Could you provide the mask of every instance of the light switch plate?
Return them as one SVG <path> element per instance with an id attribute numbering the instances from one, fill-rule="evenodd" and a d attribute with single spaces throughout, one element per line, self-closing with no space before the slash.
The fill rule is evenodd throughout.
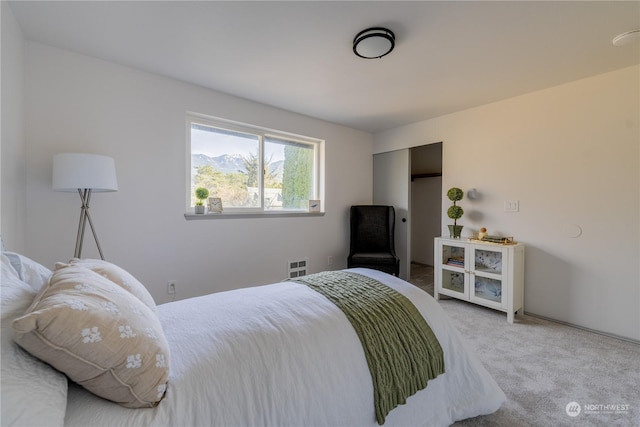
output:
<path id="1" fill-rule="evenodd" d="M 505 200 L 504 203 L 504 211 L 507 212 L 519 212 L 519 200 Z"/>

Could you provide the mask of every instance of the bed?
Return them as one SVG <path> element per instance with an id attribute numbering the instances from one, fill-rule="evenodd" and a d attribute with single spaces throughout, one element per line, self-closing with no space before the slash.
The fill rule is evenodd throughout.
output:
<path id="1" fill-rule="evenodd" d="M 148 408 L 131 409 L 99 397 L 71 381 L 63 374 L 22 349 L 16 342 L 16 323 L 35 303 L 37 294 L 52 282 L 56 273 L 21 254 L 2 252 L 2 425 L 93 426 L 378 426 L 373 400 L 374 386 L 360 340 L 344 313 L 324 296 L 304 284 L 289 281 L 206 295 L 155 306 L 145 290 L 131 286 L 132 276 L 119 285 L 129 291 L 137 292 L 147 308 L 137 310 L 156 315 L 167 346 L 167 357 L 157 364 L 166 365 L 168 382 L 159 402 Z M 458 420 L 495 412 L 505 400 L 505 395 L 472 352 L 467 347 L 437 302 L 424 291 L 394 276 L 370 269 L 350 269 L 351 273 L 374 279 L 409 299 L 428 323 L 443 350 L 445 372 L 430 380 L 426 386 L 388 413 L 384 421 L 384 426 L 447 426 Z M 120 328 L 121 337 L 131 332 Z"/>

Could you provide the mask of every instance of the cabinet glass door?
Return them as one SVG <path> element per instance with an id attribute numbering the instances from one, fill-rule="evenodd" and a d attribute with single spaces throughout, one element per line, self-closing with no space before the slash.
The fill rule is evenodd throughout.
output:
<path id="1" fill-rule="evenodd" d="M 504 295 L 503 270 L 506 266 L 506 252 L 503 248 L 477 247 L 472 249 L 471 260 L 472 265 L 470 269 L 472 273 L 471 294 L 471 299 L 488 306 L 492 306 L 496 308 L 503 308 L 507 297 Z"/>
<path id="2" fill-rule="evenodd" d="M 491 249 L 493 248 L 474 248 L 472 256 L 474 265 L 471 267 L 477 272 L 488 273 L 502 275 L 503 269 L 504 250 L 501 248 Z"/>
<path id="3" fill-rule="evenodd" d="M 474 280 L 473 291 L 474 298 L 485 300 L 501 305 L 503 296 L 502 291 L 502 282 L 503 281 L 476 275 Z"/>
<path id="4" fill-rule="evenodd" d="M 442 256 L 442 266 L 454 267 L 459 268 L 464 270 L 465 266 L 465 253 L 466 247 L 447 243 L 443 243 L 441 252 Z"/>
<path id="5" fill-rule="evenodd" d="M 442 287 L 444 291 L 449 291 L 458 293 L 461 295 L 465 295 L 465 274 L 462 272 L 458 272 L 449 270 L 443 268 L 442 273 Z"/>
<path id="6" fill-rule="evenodd" d="M 465 257 L 468 246 L 462 243 L 454 242 L 443 242 L 439 251 L 442 258 L 440 271 L 441 283 L 441 292 L 446 295 L 468 299 L 469 295 L 467 267 Z"/>

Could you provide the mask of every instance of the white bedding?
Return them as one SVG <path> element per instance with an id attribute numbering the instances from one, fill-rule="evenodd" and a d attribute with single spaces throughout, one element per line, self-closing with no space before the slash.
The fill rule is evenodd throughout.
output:
<path id="1" fill-rule="evenodd" d="M 158 312 L 171 352 L 170 378 L 166 398 L 154 409 L 127 409 L 94 396 L 80 387 L 70 384 L 65 422 L 69 426 L 322 426 L 376 426 L 372 382 L 360 341 L 344 314 L 323 296 L 300 284 L 286 282 L 213 294 L 158 306 Z M 437 302 L 422 290 L 393 276 L 367 269 L 351 270 L 375 278 L 410 298 L 429 323 L 444 351 L 446 373 L 430 381 L 427 387 L 409 398 L 407 403 L 390 411 L 384 426 L 447 426 L 460 419 L 495 412 L 506 397 L 475 356 L 471 354 Z"/>

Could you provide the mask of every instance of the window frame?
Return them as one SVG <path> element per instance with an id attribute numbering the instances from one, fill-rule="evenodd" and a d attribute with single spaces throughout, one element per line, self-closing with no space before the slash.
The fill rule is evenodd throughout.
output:
<path id="1" fill-rule="evenodd" d="M 325 210 L 324 201 L 324 149 L 325 141 L 321 139 L 234 121 L 187 111 L 186 118 L 186 175 L 185 183 L 186 209 L 185 218 L 190 219 L 241 217 L 284 216 L 315 216 L 324 215 Z M 263 172 L 258 178 L 260 195 L 260 202 L 258 207 L 226 207 L 223 200 L 223 212 L 208 214 L 195 214 L 192 202 L 192 177 L 191 173 L 192 161 L 191 131 L 192 124 L 252 135 L 258 137 L 258 145 L 259 167 Z M 321 201 L 321 212 L 310 212 L 306 209 L 265 209 L 264 166 L 265 160 L 264 147 L 268 138 L 280 139 L 284 141 L 312 146 L 314 151 L 313 167 L 315 172 L 313 176 L 313 189 L 317 200 Z"/>

